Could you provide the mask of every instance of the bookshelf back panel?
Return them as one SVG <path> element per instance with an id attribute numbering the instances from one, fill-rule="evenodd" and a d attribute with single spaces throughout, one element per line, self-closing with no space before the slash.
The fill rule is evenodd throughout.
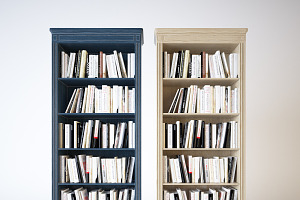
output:
<path id="1" fill-rule="evenodd" d="M 130 53 L 134 53 L 135 51 L 135 47 L 134 43 L 85 43 L 87 42 L 83 43 L 78 42 L 80 43 L 59 43 L 60 48 L 66 52 L 66 53 L 75 52 L 77 53 L 80 50 L 88 50 L 86 51 L 90 54 L 99 54 L 100 51 L 104 51 L 102 52 L 108 54 L 113 54 L 113 51 L 116 50 L 119 52 L 126 53 L 124 54 Z"/>
<path id="2" fill-rule="evenodd" d="M 210 54 L 213 54 L 218 50 L 222 51 L 220 52 L 225 52 L 225 54 L 229 54 L 235 52 L 236 49 L 239 45 L 239 43 L 222 43 L 224 44 L 216 43 L 164 43 L 163 46 L 163 51 L 167 51 L 168 53 L 172 53 L 177 52 L 183 50 L 190 50 L 190 53 L 193 54 L 199 54 L 203 51 Z"/>

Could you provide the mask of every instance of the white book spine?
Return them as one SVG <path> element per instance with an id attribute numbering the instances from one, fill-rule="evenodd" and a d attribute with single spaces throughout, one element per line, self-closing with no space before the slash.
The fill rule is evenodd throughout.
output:
<path id="1" fill-rule="evenodd" d="M 135 53 L 131 53 L 131 75 L 132 73 L 131 77 L 134 78 L 135 76 Z"/>
<path id="2" fill-rule="evenodd" d="M 128 78 L 133 78 L 131 72 L 131 55 L 129 52 L 127 55 L 127 64 L 128 74 Z"/>
<path id="3" fill-rule="evenodd" d="M 234 69 L 234 78 L 238 78 L 238 73 L 239 75 L 238 68 L 238 54 L 236 53 L 233 54 L 234 58 L 234 63 L 233 61 Z"/>
<path id="4" fill-rule="evenodd" d="M 176 172 L 177 180 L 178 183 L 182 183 L 181 172 L 179 164 L 179 159 L 177 158 L 178 159 L 174 159 L 175 168 Z"/>
<path id="5" fill-rule="evenodd" d="M 113 148 L 114 147 L 115 137 L 115 124 L 109 124 L 109 148 Z"/>
<path id="6" fill-rule="evenodd" d="M 108 148 L 108 126 L 107 124 L 103 124 L 102 127 L 102 148 Z"/>
<path id="7" fill-rule="evenodd" d="M 167 126 L 168 135 L 167 133 L 168 137 L 167 139 L 168 143 L 167 141 L 168 147 L 169 148 L 173 148 L 173 124 L 169 124 L 167 125 L 168 127 Z"/>
<path id="8" fill-rule="evenodd" d="M 129 91 L 128 86 L 125 86 L 125 103 L 124 101 L 125 105 L 124 107 L 125 107 L 124 113 L 129 113 Z"/>
<path id="9" fill-rule="evenodd" d="M 133 148 L 133 133 L 134 135 L 133 130 L 133 121 L 128 121 L 128 148 Z"/>
<path id="10" fill-rule="evenodd" d="M 203 87 L 204 91 L 204 111 L 205 113 L 209 113 L 213 112 L 211 110 L 211 100 L 210 102 L 211 96 L 211 90 L 209 85 L 206 85 Z"/>
<path id="11" fill-rule="evenodd" d="M 117 88 L 120 88 L 116 85 L 113 85 L 112 90 L 113 95 L 113 99 L 112 103 L 113 111 L 111 112 L 116 113 L 117 113 L 119 106 L 119 101 L 116 100 L 119 99 L 119 89 Z"/>

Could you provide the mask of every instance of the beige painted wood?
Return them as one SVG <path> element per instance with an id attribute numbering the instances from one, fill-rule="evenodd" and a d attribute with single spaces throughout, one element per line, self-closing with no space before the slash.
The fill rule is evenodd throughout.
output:
<path id="1" fill-rule="evenodd" d="M 179 187 L 187 190 L 199 188 L 203 189 L 214 188 L 218 189 L 222 186 L 231 186 L 238 189 L 238 200 L 245 200 L 246 196 L 245 191 L 245 179 L 246 171 L 245 167 L 246 153 L 245 140 L 246 112 L 245 91 L 246 43 L 246 34 L 249 29 L 243 28 L 159 28 L 155 30 L 155 39 L 157 47 L 157 140 L 157 200 L 163 200 L 163 189 L 174 190 Z M 187 121 L 193 119 L 203 119 L 208 122 L 213 123 L 234 120 L 239 123 L 238 142 L 239 148 L 231 149 L 227 148 L 221 149 L 168 149 L 164 147 L 164 134 L 163 123 L 174 123 L 178 120 L 183 121 Z M 162 161 L 164 155 L 172 157 L 180 154 L 208 157 L 217 156 L 238 156 L 237 175 L 237 183 L 222 184 L 206 183 L 197 184 L 193 183 L 188 184 L 186 183 L 179 184 L 169 183 L 163 183 L 163 165 Z M 202 51 L 213 54 L 217 50 L 227 53 L 237 53 L 240 55 L 239 66 L 239 78 L 218 79 L 212 78 L 187 78 L 183 79 L 177 78 L 163 78 L 162 67 L 162 57 L 164 50 L 171 53 L 186 49 L 190 50 L 192 54 L 198 54 Z M 235 114 L 199 114 L 201 113 L 189 114 L 167 113 L 177 89 L 183 87 L 189 87 L 191 84 L 201 86 L 208 84 L 213 85 L 228 85 L 239 89 L 239 113 Z"/>

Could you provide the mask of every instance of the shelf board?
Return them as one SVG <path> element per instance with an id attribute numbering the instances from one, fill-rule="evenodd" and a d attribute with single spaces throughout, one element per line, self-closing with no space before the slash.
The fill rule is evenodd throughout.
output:
<path id="1" fill-rule="evenodd" d="M 118 119 L 134 119 L 135 117 L 135 113 L 58 113 L 58 116 L 62 116 L 62 117 L 75 119 L 82 118 L 86 118 L 93 119 L 97 118 L 97 119 L 101 118 Z"/>
<path id="2" fill-rule="evenodd" d="M 163 151 L 171 151 L 169 152 L 176 151 L 181 151 L 183 152 L 188 151 L 186 152 L 193 151 L 237 151 L 241 149 L 238 148 L 163 148 Z"/>
<path id="3" fill-rule="evenodd" d="M 222 85 L 232 85 L 239 81 L 239 78 L 163 78 L 163 84 L 164 86 L 179 87 L 188 87 L 191 85 L 204 85 L 208 84 L 215 85 L 219 84 Z"/>
<path id="4" fill-rule="evenodd" d="M 59 186 L 135 186 L 135 183 L 58 183 Z"/>
<path id="5" fill-rule="evenodd" d="M 110 85 L 129 86 L 135 86 L 135 78 L 58 78 L 58 81 L 68 86 L 81 86 L 94 85 L 98 86 L 99 85 Z"/>
<path id="6" fill-rule="evenodd" d="M 58 148 L 59 151 L 135 151 L 135 149 L 133 148 Z"/>
<path id="7" fill-rule="evenodd" d="M 163 183 L 163 186 L 176 186 L 180 187 L 185 186 L 189 187 L 190 186 L 237 186 L 240 184 L 238 183 Z"/>

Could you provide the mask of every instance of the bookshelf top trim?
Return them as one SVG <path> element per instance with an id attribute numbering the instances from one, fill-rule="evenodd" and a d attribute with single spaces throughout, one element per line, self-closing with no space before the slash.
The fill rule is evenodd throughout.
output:
<path id="1" fill-rule="evenodd" d="M 50 28 L 50 32 L 52 33 L 52 41 L 55 42 L 91 42 L 93 43 L 99 41 L 116 42 L 139 43 L 143 44 L 144 43 L 143 34 L 143 29 L 141 28 Z"/>
<path id="2" fill-rule="evenodd" d="M 156 28 L 155 31 L 155 43 L 244 43 L 246 40 L 246 34 L 248 30 L 247 28 Z"/>
<path id="3" fill-rule="evenodd" d="M 162 34 L 203 34 L 216 34 L 220 35 L 225 34 L 245 34 L 248 32 L 248 28 L 156 28 L 155 31 L 155 35 Z"/>
<path id="4" fill-rule="evenodd" d="M 53 34 L 67 34 L 74 33 L 72 34 L 84 33 L 88 34 L 99 33 L 116 33 L 135 34 L 143 34 L 143 29 L 141 28 L 50 28 L 50 32 Z"/>

